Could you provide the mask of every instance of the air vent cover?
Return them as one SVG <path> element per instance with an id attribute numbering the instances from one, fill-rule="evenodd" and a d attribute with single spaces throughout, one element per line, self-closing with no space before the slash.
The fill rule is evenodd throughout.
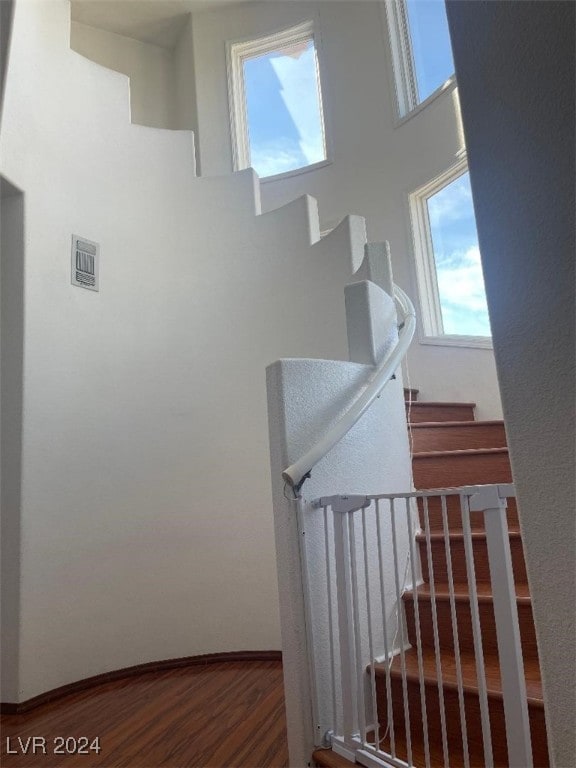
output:
<path id="1" fill-rule="evenodd" d="M 72 284 L 81 287 L 94 291 L 99 291 L 99 244 L 78 236 L 72 234 L 71 274 Z"/>

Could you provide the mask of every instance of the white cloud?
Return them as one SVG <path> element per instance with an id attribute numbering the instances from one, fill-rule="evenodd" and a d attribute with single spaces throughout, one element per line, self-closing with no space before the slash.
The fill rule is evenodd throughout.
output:
<path id="1" fill-rule="evenodd" d="M 431 226 L 440 225 L 444 227 L 447 223 L 469 218 L 472 210 L 472 197 L 469 182 L 468 174 L 466 173 L 454 181 L 432 197 L 428 199 L 428 207 Z"/>
<path id="2" fill-rule="evenodd" d="M 282 173 L 299 168 L 303 166 L 303 159 L 301 151 L 294 146 L 294 142 L 288 139 L 284 140 L 280 139 L 275 141 L 265 142 L 251 146 L 251 164 L 261 178 Z"/>
<path id="3" fill-rule="evenodd" d="M 490 336 L 490 330 L 484 283 L 478 245 L 470 246 L 465 252 L 454 252 L 437 267 L 438 285 L 440 295 L 445 333 L 451 333 Z"/>
<path id="4" fill-rule="evenodd" d="M 460 308 L 456 309 L 448 306 L 442 306 L 442 313 L 445 334 L 464 336 L 471 336 L 490 337 L 491 333 L 489 323 L 485 316 L 478 316 L 470 312 L 465 311 Z"/>
<path id="5" fill-rule="evenodd" d="M 298 131 L 300 148 L 309 164 L 322 161 L 325 157 L 320 111 L 315 52 L 314 48 L 311 44 L 306 51 L 296 58 L 286 55 L 271 58 L 270 62 L 281 84 L 281 95 L 287 109 Z"/>

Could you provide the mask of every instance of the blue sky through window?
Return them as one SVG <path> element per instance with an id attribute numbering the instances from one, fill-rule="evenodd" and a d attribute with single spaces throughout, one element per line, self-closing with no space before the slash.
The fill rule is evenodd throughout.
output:
<path id="1" fill-rule="evenodd" d="M 416 79 L 418 86 L 419 101 L 423 101 L 455 73 L 444 0 L 406 0 Z"/>
<path id="2" fill-rule="evenodd" d="M 444 329 L 445 334 L 480 336 L 491 336 L 471 191 L 469 174 L 465 173 L 429 198 L 427 202 Z"/>
<path id="3" fill-rule="evenodd" d="M 291 171 L 326 159 L 314 43 L 309 40 L 264 55 L 245 59 L 243 63 L 251 166 L 263 177 Z"/>

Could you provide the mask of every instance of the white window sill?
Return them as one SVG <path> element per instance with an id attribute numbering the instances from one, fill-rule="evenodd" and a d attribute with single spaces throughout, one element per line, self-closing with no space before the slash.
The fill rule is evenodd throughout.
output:
<path id="1" fill-rule="evenodd" d="M 279 181 L 323 168 L 331 165 L 333 161 L 330 159 L 325 159 L 325 160 L 286 172 L 265 177 L 259 177 L 262 184 Z"/>
<path id="2" fill-rule="evenodd" d="M 461 347 L 485 349 L 493 349 L 492 337 L 476 336 L 442 335 L 440 336 L 424 336 L 419 339 L 421 344 L 437 346 L 457 347 Z"/>
<path id="3" fill-rule="evenodd" d="M 405 114 L 396 118 L 394 125 L 395 128 L 399 127 L 424 110 L 432 103 L 438 99 L 444 94 L 454 91 L 457 87 L 457 83 L 455 75 L 453 75 L 423 101 L 418 104 L 411 110 Z"/>

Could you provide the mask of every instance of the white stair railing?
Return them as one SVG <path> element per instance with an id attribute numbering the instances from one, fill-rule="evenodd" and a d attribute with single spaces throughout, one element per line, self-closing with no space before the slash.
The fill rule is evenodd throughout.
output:
<path id="1" fill-rule="evenodd" d="M 397 344 L 377 366 L 360 389 L 355 400 L 347 411 L 322 438 L 317 441 L 304 455 L 283 471 L 282 476 L 285 482 L 298 493 L 303 483 L 313 468 L 352 428 L 370 407 L 391 378 L 403 359 L 413 338 L 416 325 L 416 318 L 414 306 L 404 291 L 397 286 L 394 286 L 394 297 L 400 310 L 400 320 Z"/>
<path id="2" fill-rule="evenodd" d="M 331 496 L 319 498 L 307 514 L 322 516 L 324 528 L 324 554 L 314 553 L 316 560 L 323 556 L 326 566 L 326 591 L 322 616 L 308 616 L 310 623 L 325 622 L 329 642 L 324 652 L 330 654 L 332 713 L 330 740 L 333 750 L 349 760 L 368 766 L 429 767 L 438 755 L 445 765 L 483 765 L 487 768 L 503 763 L 502 745 L 492 740 L 496 706 L 506 726 L 507 765 L 533 767 L 528 703 L 511 551 L 506 512 L 506 499 L 514 494 L 513 485 L 486 485 L 443 490 L 360 496 Z M 486 539 L 495 629 L 487 631 L 481 612 L 475 569 L 481 567 L 471 543 L 480 530 Z M 499 660 L 502 693 L 495 694 L 493 680 L 488 686 L 484 662 L 487 641 Z M 449 536 L 448 515 L 461 519 L 462 552 L 457 558 Z M 439 620 L 436 591 L 440 583 L 448 592 L 449 622 Z M 457 619 L 457 603 L 465 592 L 470 605 L 470 616 Z M 473 709 L 470 705 L 470 658 L 476 675 Z M 473 648 L 463 648 L 463 620 L 473 639 Z M 405 594 L 410 589 L 411 616 L 404 612 Z M 452 715 L 447 718 L 445 696 L 450 696 Z M 422 571 L 415 541 L 417 531 L 422 555 Z M 435 514 L 436 536 L 431 535 L 431 514 Z M 484 529 L 478 528 L 479 514 L 483 514 Z M 446 666 L 446 647 L 451 664 Z M 480 714 L 471 718 L 475 706 Z M 315 605 L 323 604 L 316 594 Z M 471 734 L 482 732 L 481 740 Z"/>

